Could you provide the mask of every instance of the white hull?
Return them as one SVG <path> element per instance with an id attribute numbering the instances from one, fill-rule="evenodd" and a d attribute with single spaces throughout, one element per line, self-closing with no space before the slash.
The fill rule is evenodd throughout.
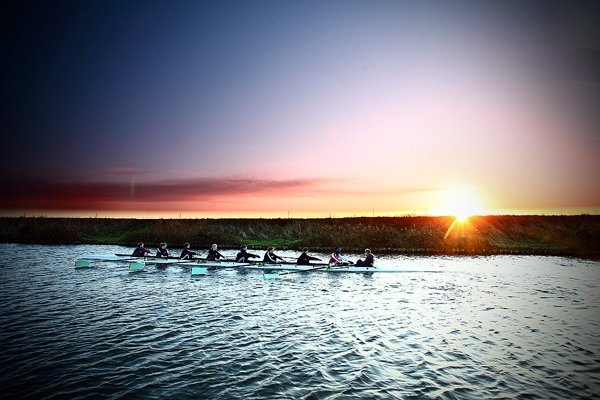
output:
<path id="1" fill-rule="evenodd" d="M 387 272 L 413 272 L 395 268 L 384 268 L 361 266 L 329 266 L 321 263 L 309 265 L 299 265 L 292 263 L 283 263 L 271 264 L 260 262 L 237 263 L 233 261 L 208 261 L 199 259 L 191 260 L 181 260 L 174 258 L 136 257 L 121 255 L 83 255 L 77 261 L 90 261 L 123 262 L 137 265 L 139 269 L 143 269 L 143 265 L 152 265 L 165 266 L 169 265 L 195 267 L 203 267 L 209 269 L 241 268 L 252 270 L 275 271 L 294 271 L 335 272 L 358 273 Z"/>
<path id="2" fill-rule="evenodd" d="M 166 258 L 150 257 L 137 257 L 122 255 L 109 255 L 86 255 L 80 256 L 78 260 L 88 261 L 121 262 L 125 263 L 134 262 L 143 263 L 147 265 L 174 265 L 195 266 L 199 265 L 207 267 L 218 266 L 230 267 L 239 264 L 232 261 L 226 261 L 208 262 L 205 260 L 200 259 L 184 260 L 173 257 Z"/>
<path id="3" fill-rule="evenodd" d="M 255 269 L 269 271 L 303 271 L 312 272 L 310 271 L 319 272 L 348 272 L 359 273 L 382 272 L 403 272 L 398 269 L 352 266 L 329 266 L 320 264 L 308 265 L 284 264 L 270 264 L 258 263 L 244 266 L 242 267 L 246 269 Z"/>

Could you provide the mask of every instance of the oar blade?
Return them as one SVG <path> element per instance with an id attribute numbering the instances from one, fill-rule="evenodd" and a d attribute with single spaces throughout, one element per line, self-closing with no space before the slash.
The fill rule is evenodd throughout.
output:
<path id="1" fill-rule="evenodd" d="M 85 254 L 81 256 L 80 255 L 79 259 L 84 260 L 90 260 L 109 261 L 117 261 L 122 259 L 124 257 L 111 254 Z"/>
<path id="2" fill-rule="evenodd" d="M 92 262 L 88 260 L 76 260 L 75 263 L 75 267 L 76 269 L 85 268 L 89 268 L 92 266 Z"/>
<path id="3" fill-rule="evenodd" d="M 200 276 L 202 275 L 206 275 L 207 273 L 207 268 L 205 267 L 201 267 L 194 266 L 192 269 L 191 273 L 192 277 Z"/>
<path id="4" fill-rule="evenodd" d="M 132 272 L 143 271 L 145 267 L 145 263 L 143 262 L 134 261 L 129 263 L 129 268 L 130 272 Z"/>
<path id="5" fill-rule="evenodd" d="M 280 273 L 265 273 L 263 274 L 266 280 L 267 279 L 276 279 L 280 277 L 282 275 L 286 275 L 304 272 L 308 272 L 326 269 L 330 268 L 328 264 L 324 265 L 320 265 L 315 268 L 301 269 L 297 269 L 297 270 Z"/>

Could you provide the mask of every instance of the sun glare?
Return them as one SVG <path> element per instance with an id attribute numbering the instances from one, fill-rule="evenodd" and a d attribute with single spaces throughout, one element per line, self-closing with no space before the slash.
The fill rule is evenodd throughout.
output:
<path id="1" fill-rule="evenodd" d="M 462 188 L 451 188 L 442 192 L 440 200 L 440 207 L 437 214 L 442 215 L 448 215 L 455 216 L 457 221 L 463 222 L 471 216 L 485 213 L 484 212 L 484 208 L 479 198 L 473 189 Z"/>

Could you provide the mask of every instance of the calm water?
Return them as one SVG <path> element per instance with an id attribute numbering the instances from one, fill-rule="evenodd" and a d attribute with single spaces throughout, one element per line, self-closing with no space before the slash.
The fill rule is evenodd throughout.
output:
<path id="1" fill-rule="evenodd" d="M 81 254 L 122 252 L 131 250 L 114 246 L 52 246 L 0 245 L 0 294 L 1 398 L 49 398 L 299 399 L 528 398 L 598 398 L 600 391 L 600 263 L 557 257 L 401 257 L 378 259 L 379 265 L 397 266 L 418 272 L 364 275 L 352 274 L 298 273 L 266 281 L 258 271 L 220 270 L 192 280 L 189 269 L 173 266 L 163 269 L 152 267 L 141 273 L 129 273 L 125 265 L 104 262 L 88 270 L 74 270 L 74 259 Z"/>

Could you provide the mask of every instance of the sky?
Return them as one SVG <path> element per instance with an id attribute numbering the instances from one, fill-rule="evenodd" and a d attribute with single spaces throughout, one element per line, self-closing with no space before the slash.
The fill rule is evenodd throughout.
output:
<path id="1" fill-rule="evenodd" d="M 4 153 L 0 159 L 0 215 L 94 216 L 109 217 L 326 217 L 387 215 L 510 214 L 600 214 L 600 5 L 593 1 L 211 1 L 174 1 L 4 1 L 0 6 L 0 125 Z"/>

